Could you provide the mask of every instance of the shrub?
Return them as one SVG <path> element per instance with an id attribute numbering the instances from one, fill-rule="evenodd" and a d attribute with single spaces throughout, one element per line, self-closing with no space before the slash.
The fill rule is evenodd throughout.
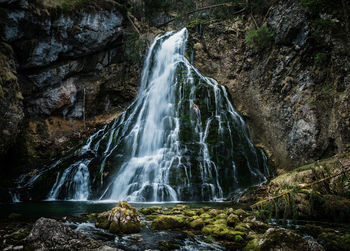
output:
<path id="1" fill-rule="evenodd" d="M 272 41 L 274 35 L 272 31 L 271 32 L 267 26 L 261 26 L 260 28 L 251 30 L 246 33 L 245 40 L 246 44 L 250 47 L 257 51 L 261 50 L 271 45 Z"/>

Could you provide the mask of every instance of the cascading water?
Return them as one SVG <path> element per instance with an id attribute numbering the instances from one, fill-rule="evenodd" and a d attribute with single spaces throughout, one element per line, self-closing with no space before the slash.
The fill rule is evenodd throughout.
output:
<path id="1" fill-rule="evenodd" d="M 178 32 L 170 32 L 155 38 L 146 57 L 139 94 L 134 103 L 120 116 L 89 138 L 84 146 L 54 164 L 34 177 L 23 178 L 22 187 L 31 187 L 30 192 L 24 188 L 21 196 L 27 198 L 43 187 L 52 187 L 46 198 L 50 200 L 65 199 L 81 200 L 94 199 L 106 199 L 135 201 L 206 201 L 231 199 L 242 190 L 252 185 L 264 182 L 269 174 L 264 153 L 255 147 L 249 139 L 246 126 L 231 104 L 225 89 L 214 80 L 203 76 L 190 64 L 184 55 L 188 36 L 186 28 Z"/>

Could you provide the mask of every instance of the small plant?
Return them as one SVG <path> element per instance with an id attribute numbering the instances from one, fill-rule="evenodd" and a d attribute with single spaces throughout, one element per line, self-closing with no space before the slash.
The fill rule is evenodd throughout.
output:
<path id="1" fill-rule="evenodd" d="M 326 62 L 327 58 L 327 54 L 323 53 L 324 52 L 320 52 L 318 53 L 314 56 L 314 60 L 315 64 L 320 65 L 324 64 Z"/>
<path id="2" fill-rule="evenodd" d="M 261 50 L 271 45 L 272 41 L 274 35 L 272 31 L 271 32 L 267 26 L 262 26 L 259 28 L 248 31 L 245 37 L 245 43 L 250 47 L 257 51 Z"/>

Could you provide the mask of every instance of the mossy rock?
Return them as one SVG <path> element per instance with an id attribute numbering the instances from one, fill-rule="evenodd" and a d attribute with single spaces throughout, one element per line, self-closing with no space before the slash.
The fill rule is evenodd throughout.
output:
<path id="1" fill-rule="evenodd" d="M 98 215 L 97 218 L 96 226 L 105 229 L 109 229 L 110 232 L 115 233 L 126 233 L 124 234 L 136 233 L 140 231 L 141 227 L 139 216 L 136 209 L 134 208 L 126 202 L 119 202 L 117 207 L 113 208 L 111 211 L 104 212 Z"/>
<path id="2" fill-rule="evenodd" d="M 212 209 L 208 211 L 208 214 L 212 216 L 213 217 L 215 217 L 221 213 L 221 210 L 213 209 Z"/>
<path id="3" fill-rule="evenodd" d="M 96 213 L 90 213 L 92 214 L 88 214 L 87 217 L 89 219 L 93 219 L 98 217 L 98 214 Z"/>
<path id="4" fill-rule="evenodd" d="M 100 214 L 97 216 L 97 220 L 95 224 L 96 226 L 97 227 L 105 229 L 109 229 L 111 222 L 110 223 L 109 218 L 110 212 L 108 211 L 109 212 L 104 212 Z"/>
<path id="5" fill-rule="evenodd" d="M 175 206 L 177 207 L 176 208 L 180 209 L 181 210 L 189 209 L 190 208 L 189 205 L 185 205 L 179 204 Z"/>
<path id="6" fill-rule="evenodd" d="M 319 235 L 317 239 L 318 239 L 320 243 L 324 246 L 326 250 L 350 250 L 350 234 L 342 235 L 332 232 L 327 232 Z"/>
<path id="7" fill-rule="evenodd" d="M 180 249 L 180 245 L 179 244 L 165 241 L 159 241 L 159 249 L 162 250 L 173 250 Z"/>
<path id="8" fill-rule="evenodd" d="M 227 225 L 231 227 L 235 227 L 240 221 L 239 217 L 238 216 L 234 214 L 230 214 L 227 218 Z"/>
<path id="9" fill-rule="evenodd" d="M 159 216 L 153 220 L 151 227 L 156 230 L 169 230 L 182 228 L 186 226 L 186 219 L 182 216 L 165 215 L 161 215 Z"/>
<path id="10" fill-rule="evenodd" d="M 234 230 L 237 231 L 247 233 L 250 231 L 250 227 L 248 223 L 239 223 L 235 226 Z"/>
<path id="11" fill-rule="evenodd" d="M 115 234 L 122 233 L 127 234 L 136 233 L 140 231 L 140 228 L 141 226 L 139 222 L 129 222 L 121 224 L 113 221 L 110 225 L 109 227 L 109 231 L 112 233 L 117 233 Z"/>
<path id="12" fill-rule="evenodd" d="M 247 245 L 243 248 L 243 251 L 259 251 L 261 250 L 260 247 L 259 243 L 257 239 L 253 239 L 249 241 Z"/>
<path id="13" fill-rule="evenodd" d="M 189 223 L 190 228 L 197 230 L 201 230 L 205 225 L 204 221 L 200 218 L 199 218 L 195 220 L 194 220 Z"/>
<path id="14" fill-rule="evenodd" d="M 138 211 L 141 213 L 145 215 L 155 214 L 159 214 L 162 213 L 162 207 L 160 206 L 151 206 L 153 207 L 146 208 L 142 208 Z"/>
<path id="15" fill-rule="evenodd" d="M 204 213 L 199 216 L 199 217 L 203 219 L 213 218 L 212 217 L 212 216 L 206 213 Z"/>
<path id="16" fill-rule="evenodd" d="M 227 225 L 227 221 L 224 219 L 216 219 L 213 223 L 213 224 L 226 225 Z"/>
<path id="17" fill-rule="evenodd" d="M 219 219 L 226 219 L 227 217 L 228 216 L 224 213 L 221 213 L 219 214 L 214 218 Z"/>
<path id="18" fill-rule="evenodd" d="M 250 215 L 250 214 L 245 211 L 242 209 L 238 209 L 234 211 L 233 210 L 233 214 L 237 215 L 240 219 L 241 220 L 242 220 Z"/>
<path id="19" fill-rule="evenodd" d="M 239 243 L 243 242 L 246 236 L 246 234 L 242 232 L 236 231 L 235 231 L 232 229 L 223 224 L 211 224 L 206 226 L 202 229 L 202 231 L 203 233 L 217 238 L 224 239 Z"/>
<path id="20" fill-rule="evenodd" d="M 190 217 L 198 215 L 197 214 L 195 211 L 191 210 L 184 210 L 183 214 L 186 216 Z"/>
<path id="21" fill-rule="evenodd" d="M 200 214 L 202 214 L 208 212 L 211 208 L 207 206 L 203 207 L 198 210 Z"/>

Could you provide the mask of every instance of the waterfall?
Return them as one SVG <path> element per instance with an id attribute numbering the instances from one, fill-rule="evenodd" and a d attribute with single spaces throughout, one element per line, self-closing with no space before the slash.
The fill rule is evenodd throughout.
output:
<path id="1" fill-rule="evenodd" d="M 121 115 L 90 137 L 83 146 L 30 179 L 22 184 L 24 188 L 30 181 L 32 194 L 44 187 L 51 187 L 46 199 L 53 200 L 63 199 L 68 200 L 107 199 L 137 202 L 182 201 L 219 201 L 233 198 L 243 190 L 252 185 L 264 182 L 269 174 L 264 153 L 253 145 L 249 138 L 245 123 L 232 106 L 225 88 L 212 79 L 204 76 L 188 61 L 185 55 L 188 32 L 185 28 L 177 32 L 170 32 L 156 37 L 149 49 L 144 64 L 139 93 L 135 101 Z"/>

